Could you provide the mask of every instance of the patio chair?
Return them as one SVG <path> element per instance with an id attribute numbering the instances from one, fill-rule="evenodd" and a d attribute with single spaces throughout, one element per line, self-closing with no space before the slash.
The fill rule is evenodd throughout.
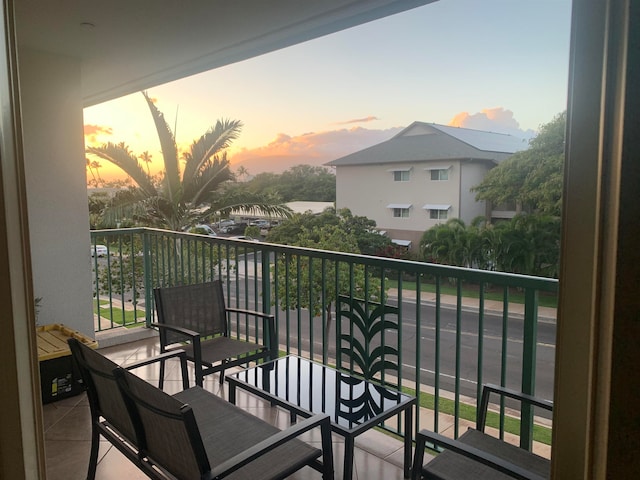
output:
<path id="1" fill-rule="evenodd" d="M 550 461 L 531 452 L 484 433 L 488 406 L 489 394 L 494 393 L 552 411 L 553 403 L 495 385 L 484 385 L 476 429 L 470 428 L 456 440 L 451 439 L 427 430 L 422 430 L 418 433 L 413 468 L 412 479 L 462 480 L 466 479 L 483 480 L 497 480 L 510 479 L 539 480 L 548 479 L 550 474 Z M 431 461 L 423 465 L 426 442 L 430 442 L 436 447 L 443 447 L 447 449 L 439 454 Z"/>
<path id="2" fill-rule="evenodd" d="M 91 416 L 91 445 L 87 479 L 93 480 L 95 476 L 101 435 L 111 443 L 131 461 L 147 473 L 151 467 L 140 459 L 136 440 L 135 431 L 122 396 L 119 391 L 113 371 L 118 365 L 73 337 L 68 342 L 72 355 L 73 361 L 77 368 L 89 401 Z M 173 357 L 180 358 L 183 380 L 183 388 L 189 388 L 185 351 L 173 351 L 160 356 L 130 364 L 125 368 L 134 369 Z"/>
<path id="3" fill-rule="evenodd" d="M 171 396 L 120 367 L 114 372 L 132 418 L 141 455 L 160 470 L 180 479 L 283 479 L 307 465 L 322 473 L 322 478 L 326 480 L 333 479 L 333 466 L 330 423 L 328 415 L 315 415 L 283 431 L 242 410 L 221 398 L 197 386 Z M 316 427 L 320 427 L 322 436 L 322 449 L 315 448 L 300 440 L 298 436 Z"/>
<path id="4" fill-rule="evenodd" d="M 226 307 L 221 280 L 190 285 L 158 288 L 154 289 L 154 296 L 158 322 L 151 324 L 159 329 L 161 352 L 182 349 L 187 352 L 187 358 L 195 364 L 195 385 L 202 386 L 205 375 L 220 372 L 220 384 L 224 382 L 224 370 L 229 367 L 246 364 L 252 361 L 262 359 L 269 360 L 277 357 L 277 341 L 274 316 L 250 310 Z M 244 317 L 249 316 L 256 318 L 256 322 L 238 322 L 238 331 L 242 323 L 250 330 L 243 332 L 244 340 L 231 337 L 229 323 L 231 314 Z M 160 379 L 160 389 L 164 378 L 164 362 L 161 362 Z M 258 319 L 262 319 L 262 326 L 260 329 Z"/>

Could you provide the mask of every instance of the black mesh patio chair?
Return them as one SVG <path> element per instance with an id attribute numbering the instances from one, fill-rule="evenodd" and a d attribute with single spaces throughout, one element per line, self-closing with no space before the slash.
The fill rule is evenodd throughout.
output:
<path id="1" fill-rule="evenodd" d="M 131 415 L 142 456 L 164 473 L 179 479 L 229 479 L 238 480 L 259 479 L 264 480 L 284 478 L 308 465 L 322 473 L 322 479 L 333 479 L 333 467 L 330 423 L 328 415 L 316 415 L 282 431 L 271 425 L 197 386 L 171 396 L 123 369 L 117 369 L 115 374 Z M 296 438 L 315 427 L 320 427 L 322 435 L 322 451 Z"/>
<path id="2" fill-rule="evenodd" d="M 68 342 L 72 355 L 73 360 L 78 370 L 89 401 L 91 416 L 92 438 L 87 479 L 93 480 L 95 476 L 101 435 L 111 443 L 130 460 L 146 473 L 150 471 L 149 465 L 140 459 L 134 428 L 122 396 L 117 385 L 113 372 L 118 365 L 73 337 Z M 185 352 L 176 351 L 165 354 L 162 358 L 178 357 L 181 361 L 184 388 L 188 388 L 187 366 Z M 154 357 L 130 364 L 125 368 L 134 369 L 159 361 L 161 357 Z"/>
<path id="3" fill-rule="evenodd" d="M 412 479 L 461 480 L 469 479 L 480 480 L 506 480 L 510 479 L 537 480 L 548 479 L 550 474 L 550 461 L 529 451 L 484 433 L 489 399 L 489 395 L 493 392 L 552 412 L 553 406 L 552 402 L 494 385 L 484 385 L 476 429 L 470 428 L 456 440 L 451 439 L 427 430 L 422 430 L 418 433 L 413 468 Z M 446 449 L 429 462 L 423 465 L 426 442 Z"/>
<path id="4" fill-rule="evenodd" d="M 277 357 L 277 341 L 274 316 L 250 310 L 226 307 L 221 280 L 191 285 L 158 288 L 154 289 L 154 296 L 158 322 L 151 324 L 159 329 L 161 352 L 177 349 L 184 349 L 187 353 L 187 358 L 195 364 L 195 384 L 202 387 L 204 376 L 216 372 L 220 372 L 220 383 L 224 382 L 224 370 L 229 367 L 246 364 L 249 362 L 262 359 L 269 360 Z M 243 324 L 254 330 L 243 332 L 243 339 L 232 338 L 229 323 L 232 315 L 238 317 L 238 331 Z M 161 363 L 160 380 L 161 389 L 164 376 L 164 367 Z M 255 322 L 242 321 L 248 316 L 256 318 Z M 263 319 L 260 327 L 258 319 Z"/>

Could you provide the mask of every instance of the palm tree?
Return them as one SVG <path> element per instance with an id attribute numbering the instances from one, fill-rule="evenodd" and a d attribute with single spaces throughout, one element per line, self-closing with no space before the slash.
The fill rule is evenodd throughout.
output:
<path id="1" fill-rule="evenodd" d="M 174 136 L 163 115 L 146 92 L 142 92 L 153 118 L 160 143 L 164 166 L 163 179 L 158 183 L 144 169 L 139 160 L 124 143 L 108 143 L 101 146 L 87 148 L 87 153 L 108 161 L 122 169 L 137 185 L 126 194 L 118 196 L 112 209 L 120 214 L 125 211 L 133 218 L 150 225 L 180 231 L 215 214 L 227 214 L 236 208 L 249 212 L 259 212 L 266 215 L 288 215 L 290 210 L 268 198 L 244 192 L 224 190 L 225 183 L 235 180 L 225 150 L 238 136 L 243 124 L 236 120 L 220 120 L 197 140 L 193 142 L 188 152 L 183 153 L 184 170 L 180 171 L 179 153 Z"/>
<path id="2" fill-rule="evenodd" d="M 241 177 L 245 182 L 249 174 L 249 172 L 243 165 L 239 166 L 236 172 L 236 174 L 240 177 Z"/>
<path id="3" fill-rule="evenodd" d="M 152 156 L 148 151 L 144 151 L 139 157 L 146 165 L 147 173 L 150 177 L 151 175 L 149 165 L 152 161 Z"/>
<path id="4" fill-rule="evenodd" d="M 92 163 L 90 159 L 86 158 L 86 167 L 89 171 L 92 177 L 93 178 L 86 183 L 91 186 L 98 187 L 98 181 L 96 177 L 96 175 L 93 169 Z"/>

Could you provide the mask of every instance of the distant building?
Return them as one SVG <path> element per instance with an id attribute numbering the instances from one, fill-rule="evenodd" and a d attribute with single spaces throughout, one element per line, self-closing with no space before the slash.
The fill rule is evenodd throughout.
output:
<path id="1" fill-rule="evenodd" d="M 389 140 L 327 163 L 336 169 L 336 209 L 349 208 L 354 215 L 360 215 L 375 220 L 378 228 L 386 231 L 388 236 L 396 243 L 415 248 L 424 232 L 431 227 L 452 218 L 459 218 L 468 223 L 476 217 L 492 215 L 485 202 L 477 202 L 471 188 L 480 183 L 489 170 L 516 152 L 528 148 L 528 141 L 510 135 L 427 123 L 414 122 Z"/>

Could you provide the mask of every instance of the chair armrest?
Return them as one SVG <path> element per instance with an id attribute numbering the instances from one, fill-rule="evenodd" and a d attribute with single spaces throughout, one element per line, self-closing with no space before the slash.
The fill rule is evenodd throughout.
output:
<path id="1" fill-rule="evenodd" d="M 156 356 L 124 365 L 123 368 L 127 370 L 131 370 L 165 360 L 176 357 L 180 360 L 183 384 L 183 389 L 188 389 L 189 385 L 186 352 L 183 350 L 174 350 L 162 353 Z"/>
<path id="2" fill-rule="evenodd" d="M 320 426 L 322 429 L 323 440 L 325 436 L 329 436 L 329 441 L 331 433 L 329 415 L 318 414 L 304 420 L 254 445 L 215 467 L 211 472 L 210 478 L 223 478 L 227 476 L 268 452 L 292 439 L 313 428 Z M 331 447 L 330 440 L 328 443 L 323 441 L 323 456 L 331 462 L 332 456 L 331 452 L 327 452 L 329 455 L 324 452 L 324 445 Z"/>
<path id="3" fill-rule="evenodd" d="M 484 384 L 482 392 L 482 396 L 476 428 L 481 431 L 484 431 L 488 409 L 489 397 L 491 393 L 496 393 L 503 397 L 507 397 L 545 409 L 549 411 L 553 411 L 553 402 L 539 398 L 497 385 L 491 384 Z"/>
<path id="4" fill-rule="evenodd" d="M 416 451 L 413 468 L 413 480 L 420 479 L 423 466 L 424 451 L 427 441 L 431 441 L 436 446 L 442 446 L 449 450 L 479 462 L 505 474 L 521 480 L 547 480 L 541 476 L 515 465 L 508 461 L 486 452 L 458 441 L 427 430 L 421 430 L 417 436 Z"/>
<path id="5" fill-rule="evenodd" d="M 160 330 L 169 330 L 176 333 L 184 335 L 193 339 L 200 336 L 198 332 L 182 327 L 154 322 L 149 325 L 157 328 Z"/>
<path id="6" fill-rule="evenodd" d="M 275 316 L 272 314 L 268 314 L 256 311 L 232 307 L 225 307 L 226 312 L 252 315 L 264 319 L 263 336 L 263 343 L 269 348 L 270 354 L 270 359 L 273 360 L 277 358 L 278 344 L 278 340 L 276 335 L 275 322 Z M 264 335 L 265 333 L 268 333 L 268 343 Z"/>
<path id="7" fill-rule="evenodd" d="M 262 318 L 274 317 L 273 316 L 273 315 L 257 311 L 239 308 L 233 307 L 225 307 L 225 311 L 227 312 L 236 313 L 246 314 L 256 316 Z"/>

